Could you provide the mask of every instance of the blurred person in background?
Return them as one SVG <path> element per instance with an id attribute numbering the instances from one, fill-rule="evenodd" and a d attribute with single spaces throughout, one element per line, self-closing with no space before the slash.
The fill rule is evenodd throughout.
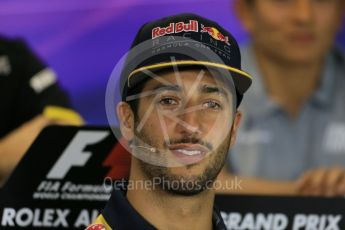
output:
<path id="1" fill-rule="evenodd" d="M 244 193 L 282 195 L 312 195 L 335 196 L 345 194 L 345 62 L 344 54 L 335 46 L 335 38 L 344 17 L 345 1 L 341 0 L 234 0 L 234 6 L 236 13 L 250 37 L 250 43 L 241 49 L 244 70 L 252 74 L 254 79 L 252 89 L 247 95 L 241 108 L 243 112 L 243 122 L 240 128 L 238 142 L 230 154 L 228 166 L 220 175 L 219 180 L 230 180 L 236 175 L 242 177 L 242 186 L 243 190 L 234 192 Z M 235 191 L 221 191 L 226 193 Z"/>
<path id="2" fill-rule="evenodd" d="M 0 186 L 1 186 L 36 137 L 43 128 L 50 124 L 63 124 L 78 125 L 82 124 L 83 120 L 77 113 L 70 109 L 70 104 L 67 95 L 58 85 L 56 76 L 53 71 L 42 62 L 26 45 L 22 40 L 12 40 L 0 36 L 0 98 L 1 102 L 0 125 Z"/>

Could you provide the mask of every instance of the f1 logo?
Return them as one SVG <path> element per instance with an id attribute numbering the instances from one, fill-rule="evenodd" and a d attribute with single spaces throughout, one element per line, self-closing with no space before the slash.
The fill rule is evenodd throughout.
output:
<path id="1" fill-rule="evenodd" d="M 47 179 L 60 179 L 64 178 L 70 169 L 75 166 L 84 166 L 87 162 L 91 156 L 91 152 L 85 151 L 84 150 L 86 146 L 91 144 L 95 144 L 99 142 L 109 135 L 109 131 L 79 131 L 75 136 L 57 161 L 47 175 Z"/>

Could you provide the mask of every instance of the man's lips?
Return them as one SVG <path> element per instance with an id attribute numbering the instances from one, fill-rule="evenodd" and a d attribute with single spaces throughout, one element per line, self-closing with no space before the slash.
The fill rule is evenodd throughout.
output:
<path id="1" fill-rule="evenodd" d="M 309 33 L 293 33 L 295 34 L 290 34 L 290 38 L 293 42 L 302 43 L 304 44 L 313 42 L 315 40 L 315 36 L 313 34 Z"/>
<path id="2" fill-rule="evenodd" d="M 182 163 L 190 164 L 193 163 L 197 162 L 203 159 L 210 150 L 206 147 L 202 145 L 198 144 L 175 144 L 173 145 L 169 145 L 169 149 L 178 160 Z"/>

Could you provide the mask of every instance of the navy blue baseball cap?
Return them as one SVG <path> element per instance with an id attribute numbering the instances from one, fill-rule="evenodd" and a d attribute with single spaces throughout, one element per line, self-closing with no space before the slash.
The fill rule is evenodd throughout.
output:
<path id="1" fill-rule="evenodd" d="M 232 78 L 233 83 L 235 87 L 237 99 L 237 108 L 241 102 L 244 94 L 248 89 L 252 82 L 252 76 L 241 69 L 241 59 L 240 50 L 237 42 L 231 34 L 217 23 L 195 14 L 188 13 L 167 17 L 144 24 L 138 32 L 132 44 L 128 59 L 136 59 L 138 54 L 134 51 L 135 47 L 146 41 L 152 41 L 152 46 L 147 52 L 144 59 L 136 63 L 128 69 L 129 63 L 125 63 L 121 76 L 122 88 L 122 100 L 126 102 L 126 96 L 130 95 L 132 90 L 148 78 L 147 71 L 154 72 L 170 69 L 174 66 L 186 68 L 211 68 L 226 71 L 226 75 Z M 207 49 L 213 52 L 219 58 L 213 59 L 201 54 L 188 55 L 188 52 L 175 52 L 179 50 L 190 48 L 189 46 L 200 49 Z M 180 37 L 183 44 L 177 46 L 176 37 Z M 183 43 L 184 38 L 189 40 Z M 170 59 L 173 55 L 174 60 Z M 165 52 L 161 52 L 164 48 Z"/>

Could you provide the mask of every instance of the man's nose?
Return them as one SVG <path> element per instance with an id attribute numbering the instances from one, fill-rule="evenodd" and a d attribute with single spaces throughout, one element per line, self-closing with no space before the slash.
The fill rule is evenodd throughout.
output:
<path id="1" fill-rule="evenodd" d="M 305 25 L 310 25 L 312 21 L 313 17 L 313 11 L 314 5 L 313 1 L 315 0 L 295 0 L 293 4 L 292 10 L 291 13 L 296 21 L 300 24 Z"/>
<path id="2" fill-rule="evenodd" d="M 186 135 L 200 135 L 202 132 L 202 126 L 201 117 L 200 119 L 201 114 L 200 111 L 187 111 L 182 113 L 178 116 L 179 123 L 178 121 L 177 125 L 177 129 L 179 133 Z"/>

